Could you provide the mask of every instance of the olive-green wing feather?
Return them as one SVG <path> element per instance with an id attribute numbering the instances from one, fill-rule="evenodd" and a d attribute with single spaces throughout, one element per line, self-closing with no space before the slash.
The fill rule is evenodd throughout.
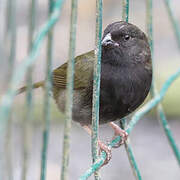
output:
<path id="1" fill-rule="evenodd" d="M 87 87 L 90 79 L 91 79 L 93 71 L 94 55 L 94 51 L 91 51 L 89 52 L 76 57 L 75 60 L 75 65 L 74 82 L 74 89 L 78 89 L 85 88 Z M 66 88 L 67 70 L 67 63 L 65 63 L 53 71 L 53 85 L 57 88 Z"/>

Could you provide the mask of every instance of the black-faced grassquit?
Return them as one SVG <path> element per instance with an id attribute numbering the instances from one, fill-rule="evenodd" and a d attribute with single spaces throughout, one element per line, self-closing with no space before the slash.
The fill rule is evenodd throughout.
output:
<path id="1" fill-rule="evenodd" d="M 127 137 L 127 133 L 116 125 L 113 121 L 121 119 L 131 113 L 143 103 L 150 89 L 152 76 L 151 53 L 147 37 L 137 26 L 123 21 L 118 21 L 107 26 L 104 32 L 102 39 L 101 75 L 100 92 L 100 115 L 99 124 L 110 123 L 110 125 L 114 130 L 116 135 L 122 136 L 122 143 Z M 80 123 L 90 134 L 91 132 L 90 128 L 92 116 L 92 103 L 93 81 L 94 50 L 93 50 L 75 58 L 74 90 L 72 115 L 73 113 L 73 120 Z M 67 71 L 67 62 L 53 71 L 53 89 L 52 87 L 53 96 L 60 111 L 64 112 L 65 108 L 66 85 Z M 44 81 L 34 84 L 34 88 L 44 86 Z M 100 148 L 107 151 L 104 144 L 99 141 Z M 19 90 L 19 94 L 27 89 L 25 86 Z"/>

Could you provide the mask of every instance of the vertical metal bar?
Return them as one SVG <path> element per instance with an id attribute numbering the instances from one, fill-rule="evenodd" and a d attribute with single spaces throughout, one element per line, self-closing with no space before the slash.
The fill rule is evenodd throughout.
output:
<path id="1" fill-rule="evenodd" d="M 93 90 L 93 98 L 92 117 L 92 154 L 93 162 L 95 162 L 97 160 L 98 156 L 98 145 L 99 119 L 99 105 L 100 87 L 100 81 L 101 63 L 101 46 L 102 28 L 102 0 L 96 0 L 96 30 L 95 49 L 95 54 L 94 71 Z M 96 170 L 95 174 L 94 172 L 95 180 L 100 180 L 100 177 L 98 172 Z"/>
<path id="2" fill-rule="evenodd" d="M 7 3 L 6 19 L 5 34 L 4 38 L 5 38 L 4 42 L 5 42 L 8 61 L 8 67 L 7 71 L 6 82 L 10 82 L 13 73 L 16 56 L 16 0 L 8 0 Z M 13 178 L 12 156 L 12 149 L 11 145 L 12 141 L 11 136 L 11 128 L 12 122 L 11 111 L 8 113 L 10 114 L 8 119 L 7 122 L 6 134 L 5 137 L 6 137 L 4 146 L 5 152 L 6 166 L 7 172 L 6 177 L 7 175 L 7 179 L 12 180 Z M 7 83 L 6 86 L 9 86 L 9 83 Z"/>
<path id="3" fill-rule="evenodd" d="M 13 129 L 11 129 L 12 123 L 12 119 L 11 114 L 10 116 L 7 123 L 7 128 L 5 138 L 6 136 L 4 148 L 5 156 L 5 162 L 6 176 L 8 180 L 13 180 L 13 171 L 12 156 L 12 134 L 11 130 Z M 0 176 L 0 177 L 2 176 L 3 177 L 2 173 Z M 2 169 L 4 168 L 3 166 Z"/>
<path id="4" fill-rule="evenodd" d="M 140 180 L 142 180 L 142 178 L 138 167 L 134 156 L 133 153 L 131 145 L 129 141 L 130 141 L 129 137 L 128 139 L 125 143 L 125 149 L 128 156 L 129 161 L 131 166 L 132 172 L 133 170 L 133 174 L 135 178 L 135 179 Z M 120 125 L 122 129 L 125 129 L 126 125 L 126 119 L 122 119 L 124 120 L 120 121 Z"/>
<path id="5" fill-rule="evenodd" d="M 122 6 L 123 10 L 122 13 L 122 17 L 123 21 L 124 21 L 128 22 L 129 14 L 129 0 L 123 0 L 122 2 Z"/>
<path id="6" fill-rule="evenodd" d="M 7 45 L 7 51 L 8 51 L 7 55 L 9 55 L 8 58 L 8 68 L 7 82 L 9 82 L 13 73 L 14 65 L 16 54 L 16 0 L 8 0 L 7 5 L 7 20 L 5 32 L 5 42 Z"/>
<path id="7" fill-rule="evenodd" d="M 168 124 L 164 111 L 162 106 L 161 103 L 157 106 L 157 110 L 160 120 L 160 122 L 162 125 L 166 135 L 171 146 L 177 160 L 180 165 L 180 153 L 177 146 L 172 134 L 172 133 Z M 153 51 L 154 51 L 153 46 L 153 32 L 152 23 L 153 25 L 152 18 L 152 6 L 153 8 L 152 0 L 148 0 L 146 1 L 147 11 L 147 30 L 149 38 L 150 48 L 151 46 L 152 62 L 155 62 L 154 61 L 154 54 Z M 154 76 L 153 74 L 153 78 L 151 90 L 151 96 L 153 97 L 158 94 L 157 93 L 156 85 L 154 81 Z M 153 67 L 154 65 L 154 63 L 153 63 Z"/>
<path id="8" fill-rule="evenodd" d="M 153 38 L 153 21 L 152 17 L 153 19 L 152 15 L 153 7 L 152 0 L 146 0 L 146 21 L 147 31 L 149 43 L 151 51 L 152 62 L 153 70 L 154 68 L 154 53 Z M 152 96 L 156 95 L 155 94 L 154 81 L 154 71 L 153 74 L 153 78 L 152 82 L 151 91 Z"/>
<path id="9" fill-rule="evenodd" d="M 31 144 L 31 125 L 33 109 L 33 105 L 32 82 L 32 77 L 33 67 L 35 66 L 30 66 L 32 67 L 29 67 L 26 77 L 27 86 L 26 99 L 26 110 L 25 117 L 23 121 L 23 142 L 24 146 L 23 151 L 23 156 L 22 175 L 22 179 L 25 180 L 26 180 L 27 171 L 28 165 L 28 151 L 30 150 Z M 29 15 L 29 28 L 28 47 L 28 52 L 30 52 L 32 45 L 33 37 L 35 29 L 36 7 L 36 0 L 31 0 L 30 4 Z"/>
<path id="10" fill-rule="evenodd" d="M 50 29 L 52 30 L 48 32 L 48 37 L 47 52 L 46 71 L 45 87 L 44 98 L 44 102 L 43 117 L 44 121 L 43 138 L 43 142 L 41 158 L 41 180 L 45 180 L 46 178 L 47 161 L 47 157 L 48 145 L 49 137 L 50 119 L 51 119 L 50 112 L 50 93 L 52 85 L 51 79 L 52 80 L 51 76 L 52 66 L 53 47 L 53 29 Z M 53 10 L 55 0 L 49 0 L 49 18 Z"/>
<path id="11" fill-rule="evenodd" d="M 73 100 L 74 76 L 74 63 L 75 53 L 76 35 L 77 15 L 77 0 L 71 0 L 71 18 L 70 31 L 69 50 L 69 57 L 67 73 L 67 77 L 66 104 L 65 112 L 66 116 L 64 129 L 64 133 L 63 152 L 63 156 L 61 174 L 61 180 L 67 180 L 68 178 L 68 167 L 69 163 L 70 143 L 70 133 L 71 129 L 72 113 Z"/>
<path id="12" fill-rule="evenodd" d="M 128 156 L 129 161 L 131 166 L 131 168 L 133 172 L 135 179 L 140 180 L 142 179 L 141 175 L 139 170 L 134 156 L 133 153 L 130 143 L 130 139 L 128 137 L 128 139 L 125 143 L 125 149 Z M 122 1 L 123 5 L 122 17 L 123 21 L 124 21 L 128 22 L 129 16 L 129 0 L 124 0 Z M 123 118 L 120 122 L 120 126 L 122 129 L 126 129 L 126 118 Z"/>

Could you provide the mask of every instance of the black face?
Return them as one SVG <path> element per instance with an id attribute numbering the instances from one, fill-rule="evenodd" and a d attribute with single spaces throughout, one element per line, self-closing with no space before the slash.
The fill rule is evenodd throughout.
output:
<path id="1" fill-rule="evenodd" d="M 121 22 L 116 22 L 109 25 L 107 27 L 104 32 L 104 34 L 102 40 L 102 62 L 114 64 L 114 65 L 121 64 L 125 64 L 129 63 L 134 64 L 141 61 L 145 61 L 150 58 L 150 50 L 147 38 L 145 34 L 137 27 L 136 26 L 126 22 L 120 21 Z"/>

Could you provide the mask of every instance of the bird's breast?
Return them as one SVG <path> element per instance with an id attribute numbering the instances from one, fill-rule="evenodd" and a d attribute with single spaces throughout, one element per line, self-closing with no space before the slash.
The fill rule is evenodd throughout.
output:
<path id="1" fill-rule="evenodd" d="M 142 67 L 118 67 L 120 68 L 114 67 L 110 67 L 106 66 L 102 66 L 101 79 L 100 105 L 100 114 L 107 115 L 116 116 L 116 118 L 121 118 L 125 116 L 138 107 L 144 100 L 147 95 L 150 88 L 151 82 L 151 75 Z"/>

